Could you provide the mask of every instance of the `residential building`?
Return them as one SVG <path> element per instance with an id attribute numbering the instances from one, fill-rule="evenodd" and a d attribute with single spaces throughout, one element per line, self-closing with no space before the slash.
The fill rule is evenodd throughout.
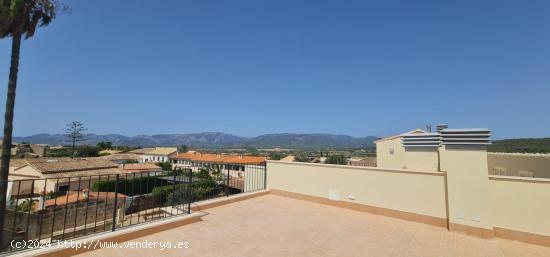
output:
<path id="1" fill-rule="evenodd" d="M 490 153 L 486 156 L 488 157 L 488 171 L 490 175 L 513 176 L 540 178 L 550 178 L 550 154 L 515 153 Z"/>
<path id="2" fill-rule="evenodd" d="M 375 157 L 352 157 L 348 159 L 348 165 L 353 166 L 360 166 L 371 167 L 375 167 L 377 166 L 376 159 Z"/>
<path id="3" fill-rule="evenodd" d="M 101 155 L 111 155 L 120 153 L 123 151 L 110 149 L 104 149 L 106 150 L 102 150 L 98 153 Z"/>
<path id="4" fill-rule="evenodd" d="M 140 158 L 139 162 L 144 162 L 144 157 L 146 153 L 154 150 L 156 148 L 140 148 L 138 149 L 132 150 L 127 153 L 134 154 L 135 154 L 139 156 Z"/>
<path id="5" fill-rule="evenodd" d="M 387 169 L 423 170 L 436 171 L 438 170 L 438 151 L 436 146 L 427 146 L 422 148 L 414 147 L 405 147 L 402 142 L 405 135 L 430 135 L 425 130 L 417 129 L 406 133 L 384 138 L 376 141 L 375 140 L 376 148 L 376 163 L 377 167 Z"/>
<path id="6" fill-rule="evenodd" d="M 212 154 L 195 152 L 191 153 L 181 153 L 171 156 L 170 158 L 172 165 L 177 168 L 187 168 L 196 171 L 200 170 L 202 168 L 208 168 L 212 171 L 220 171 L 222 176 L 226 179 L 231 180 L 231 186 L 242 190 L 246 190 L 246 187 L 251 186 L 264 175 L 259 173 L 264 170 L 266 158 L 254 156 L 236 155 Z M 250 183 L 247 183 L 246 179 L 250 179 Z"/>
<path id="7" fill-rule="evenodd" d="M 109 155 L 99 157 L 113 162 L 117 164 L 122 164 L 132 162 L 140 162 L 143 158 L 142 156 L 132 153 L 117 153 Z"/>
<path id="8" fill-rule="evenodd" d="M 138 149 L 132 150 L 127 153 L 130 153 L 139 155 L 143 155 L 148 152 L 153 150 L 156 148 L 140 148 Z"/>
<path id="9" fill-rule="evenodd" d="M 177 148 L 175 147 L 156 147 L 150 151 L 146 151 L 142 156 L 142 161 L 140 162 L 168 162 L 169 160 L 169 156 L 177 153 Z"/>
<path id="10" fill-rule="evenodd" d="M 47 148 L 47 145 L 42 144 L 38 144 L 20 143 L 13 142 L 12 145 L 11 149 L 11 153 L 12 157 L 17 158 L 35 158 L 44 156 L 45 149 Z M 0 141 L 0 146 L 1 148 L 2 144 Z"/>
<path id="11" fill-rule="evenodd" d="M 266 161 L 266 157 L 249 156 L 241 155 L 210 154 L 206 153 L 192 152 L 194 153 L 180 153 L 170 156 L 171 163 L 178 168 L 190 168 L 195 170 L 201 167 L 214 167 L 224 170 L 231 170 L 244 172 L 246 169 L 246 165 L 252 165 L 256 164 L 261 165 Z"/>
<path id="12" fill-rule="evenodd" d="M 121 168 L 123 172 L 128 173 L 134 173 L 145 174 L 153 175 L 153 176 L 162 171 L 162 169 L 158 166 L 154 164 L 149 162 L 150 163 L 137 163 L 121 164 Z"/>
<path id="13" fill-rule="evenodd" d="M 101 180 L 111 179 L 117 174 L 123 173 L 117 164 L 107 160 L 95 159 L 36 159 L 34 160 L 30 159 L 24 164 L 11 170 L 9 176 L 9 180 L 25 180 L 27 181 L 16 183 L 12 182 L 9 186 L 8 191 L 11 195 L 37 194 L 44 191 L 48 192 L 52 191 L 61 192 L 79 190 L 93 186 L 94 181 Z M 35 183 L 31 183 L 30 179 L 38 179 Z"/>
<path id="14" fill-rule="evenodd" d="M 294 162 L 295 160 L 295 156 L 291 155 L 289 155 L 285 157 L 280 160 L 280 161 L 289 162 Z"/>

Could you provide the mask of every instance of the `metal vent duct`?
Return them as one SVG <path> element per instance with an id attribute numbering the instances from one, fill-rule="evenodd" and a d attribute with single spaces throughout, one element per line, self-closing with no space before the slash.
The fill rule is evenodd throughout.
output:
<path id="1" fill-rule="evenodd" d="M 490 137 L 492 132 L 488 129 L 482 128 L 476 128 L 472 129 L 445 129 L 441 130 L 442 145 L 490 145 L 491 143 Z"/>
<path id="2" fill-rule="evenodd" d="M 441 144 L 441 137 L 439 133 L 408 133 L 406 134 L 402 134 L 402 145 L 405 147 L 439 147 Z"/>

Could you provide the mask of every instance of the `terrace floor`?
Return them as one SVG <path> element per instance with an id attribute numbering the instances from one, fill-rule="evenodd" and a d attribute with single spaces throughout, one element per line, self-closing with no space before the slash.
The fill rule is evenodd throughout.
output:
<path id="1" fill-rule="evenodd" d="M 272 195 L 266 195 L 205 210 L 207 214 L 202 221 L 153 234 L 133 240 L 137 242 L 152 241 L 177 243 L 178 242 L 189 242 L 189 249 L 102 249 L 84 253 L 78 256 L 130 256 L 134 257 L 145 256 L 269 256 L 275 257 L 288 256 L 359 256 L 363 257 L 374 256 L 378 257 L 391 256 L 417 256 L 421 257 L 440 256 L 484 256 L 497 257 L 550 256 L 550 248 L 502 239 L 482 239 L 448 231 L 442 228 L 351 210 Z"/>

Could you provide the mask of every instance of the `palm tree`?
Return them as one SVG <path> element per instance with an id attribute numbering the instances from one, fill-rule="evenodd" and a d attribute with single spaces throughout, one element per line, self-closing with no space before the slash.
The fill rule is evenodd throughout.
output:
<path id="1" fill-rule="evenodd" d="M 56 16 L 57 12 L 60 8 L 67 9 L 62 3 L 56 0 L 0 0 L 0 38 L 12 37 L 12 46 L 10 70 L 5 113 L 4 130 L 0 168 L 0 238 L 3 234 L 4 212 L 6 205 L 6 195 L 8 180 L 11 153 L 13 122 L 18 70 L 19 62 L 20 48 L 22 37 L 27 39 L 33 36 L 38 26 L 47 26 Z"/>

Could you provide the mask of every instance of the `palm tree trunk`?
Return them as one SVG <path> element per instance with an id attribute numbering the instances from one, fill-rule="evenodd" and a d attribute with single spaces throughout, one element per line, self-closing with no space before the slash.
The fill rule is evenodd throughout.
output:
<path id="1" fill-rule="evenodd" d="M 5 111 L 4 130 L 0 168 L 0 243 L 7 239 L 4 238 L 4 217 L 6 205 L 6 201 L 9 170 L 11 153 L 13 122 L 15 101 L 16 93 L 17 79 L 21 40 L 21 35 L 19 34 L 12 37 L 12 45 L 11 62 L 8 87 L 6 105 Z"/>
<path id="2" fill-rule="evenodd" d="M 72 140 L 72 146 L 71 155 L 71 159 L 74 159 L 75 155 L 75 146 L 76 140 L 74 137 Z"/>

